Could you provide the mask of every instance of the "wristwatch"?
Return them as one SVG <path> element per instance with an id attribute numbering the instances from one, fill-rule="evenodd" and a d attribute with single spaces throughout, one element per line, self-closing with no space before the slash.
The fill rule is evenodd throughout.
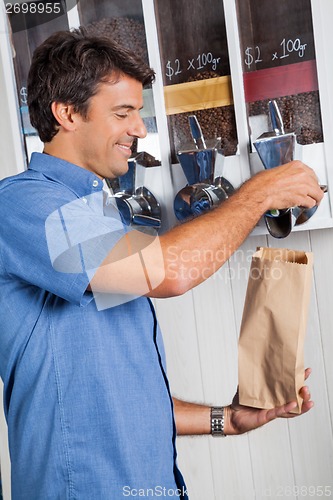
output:
<path id="1" fill-rule="evenodd" d="M 225 433 L 224 432 L 224 407 L 211 407 L 211 435 L 214 437 L 226 437 Z"/>

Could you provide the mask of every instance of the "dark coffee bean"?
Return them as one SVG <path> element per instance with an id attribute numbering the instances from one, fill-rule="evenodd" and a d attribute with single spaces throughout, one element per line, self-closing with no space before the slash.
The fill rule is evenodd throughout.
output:
<path id="1" fill-rule="evenodd" d="M 319 95 L 318 90 L 313 92 L 305 93 L 294 96 L 287 96 L 276 99 L 281 113 L 285 128 L 296 133 L 298 143 L 303 144 L 311 144 L 323 141 Z M 268 114 L 268 100 L 254 102 L 249 104 L 249 116 L 253 116 L 261 114 Z"/>

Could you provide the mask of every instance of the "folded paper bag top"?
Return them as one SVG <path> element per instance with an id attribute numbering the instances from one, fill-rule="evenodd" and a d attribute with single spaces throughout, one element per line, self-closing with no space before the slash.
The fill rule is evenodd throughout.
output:
<path id="1" fill-rule="evenodd" d="M 299 395 L 299 390 L 304 384 L 304 344 L 312 279 L 313 253 L 294 250 L 262 247 L 257 249 L 252 258 L 243 314 L 239 342 L 239 400 L 242 405 L 267 409 L 297 400 L 298 405 L 294 412 L 298 414 L 301 410 L 302 400 Z"/>

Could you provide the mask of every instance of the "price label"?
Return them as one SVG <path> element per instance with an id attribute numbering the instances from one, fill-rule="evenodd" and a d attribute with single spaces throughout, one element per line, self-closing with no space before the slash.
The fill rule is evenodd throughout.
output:
<path id="1" fill-rule="evenodd" d="M 271 56 L 271 61 L 278 61 L 286 58 L 293 55 L 300 59 L 304 58 L 306 53 L 307 43 L 302 43 L 301 38 L 289 39 L 284 38 L 281 42 L 279 50 L 275 51 Z M 244 63 L 248 70 L 255 70 L 257 65 L 263 62 L 267 62 L 268 57 L 266 61 L 261 57 L 261 49 L 259 45 L 255 46 L 249 46 L 245 48 L 244 55 Z"/>
<path id="2" fill-rule="evenodd" d="M 262 62 L 261 55 L 260 47 L 258 46 L 254 46 L 256 47 L 247 47 L 245 51 L 245 65 L 250 69 L 253 64 L 257 64 L 261 62 Z"/>
<path id="3" fill-rule="evenodd" d="M 173 61 L 168 60 L 166 64 L 166 69 L 165 74 L 167 78 L 171 81 L 175 77 L 180 74 L 183 70 L 187 72 L 191 70 L 201 71 L 207 69 L 214 71 L 216 71 L 217 67 L 221 60 L 221 57 L 215 57 L 211 51 L 206 53 L 201 53 L 193 57 L 187 59 L 186 64 L 182 65 L 180 59 L 177 58 Z"/>

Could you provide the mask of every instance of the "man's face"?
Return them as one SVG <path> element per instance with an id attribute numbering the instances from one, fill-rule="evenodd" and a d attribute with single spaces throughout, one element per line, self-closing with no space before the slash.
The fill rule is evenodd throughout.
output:
<path id="1" fill-rule="evenodd" d="M 73 144 L 76 156 L 75 163 L 84 168 L 94 173 L 101 178 L 114 178 L 125 174 L 128 168 L 127 161 L 131 155 L 131 148 L 134 138 L 144 138 L 147 132 L 139 112 L 143 105 L 142 90 L 142 84 L 129 76 L 122 75 L 116 83 L 101 83 L 97 93 L 89 101 L 88 115 L 85 119 L 80 117 L 76 131 Z"/>

